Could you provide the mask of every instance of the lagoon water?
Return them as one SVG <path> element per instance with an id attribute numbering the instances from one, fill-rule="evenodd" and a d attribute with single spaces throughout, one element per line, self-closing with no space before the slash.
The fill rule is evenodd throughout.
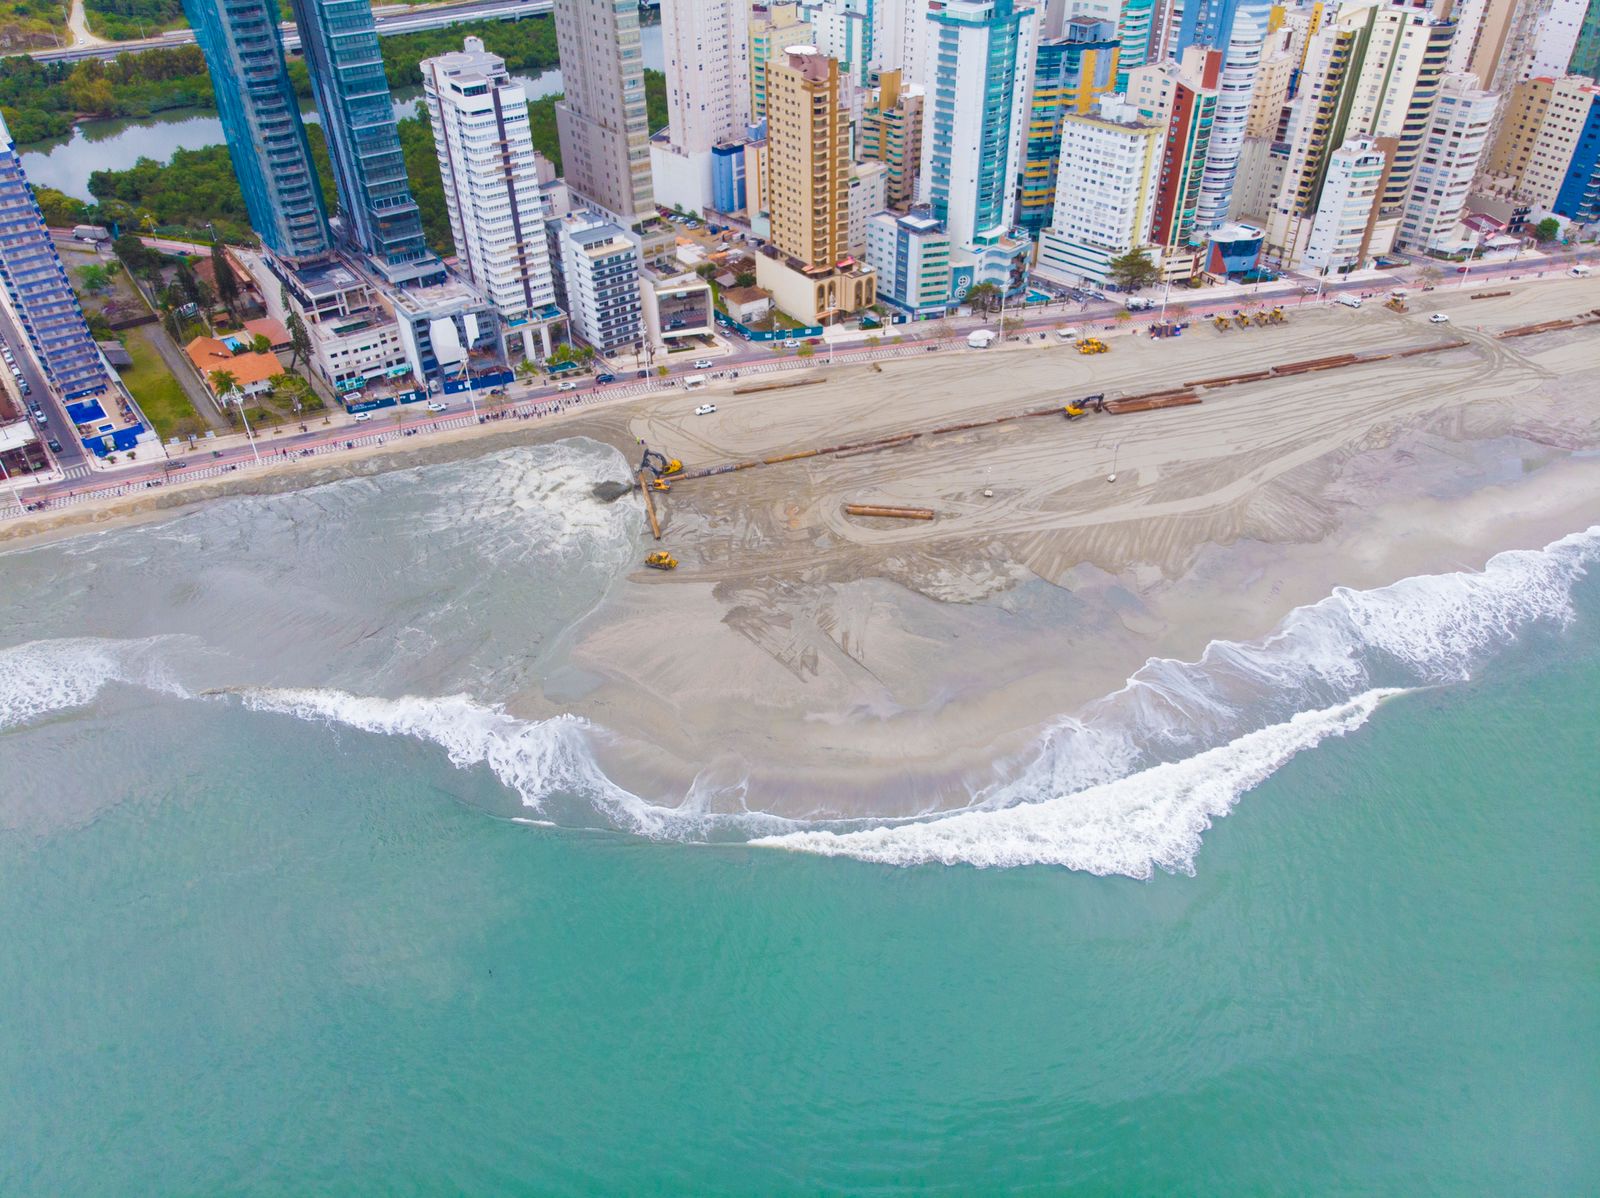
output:
<path id="1" fill-rule="evenodd" d="M 638 511 L 592 499 L 591 484 L 626 469 L 609 449 L 580 440 L 271 497 L 231 498 L 173 520 L 0 556 L 0 1012 L 1 1193 L 1120 1193 L 1592 1193 L 1599 1189 L 1600 877 L 1591 860 L 1600 825 L 1600 590 L 1593 533 L 1474 572 L 1342 602 L 1370 634 L 1386 610 L 1385 661 L 1361 659 L 1360 694 L 1277 695 L 1215 743 L 1166 754 L 1094 799 L 1104 874 L 983 854 L 984 838 L 1012 843 L 1006 812 L 1073 802 L 1053 793 L 919 824 L 929 837 L 850 841 L 864 829 L 774 829 L 641 819 L 584 757 L 582 729 L 518 723 L 498 711 L 638 560 Z M 884 865 L 906 844 L 934 844 L 956 864 Z M 1135 852 L 1174 822 L 1195 832 L 1186 852 Z"/>

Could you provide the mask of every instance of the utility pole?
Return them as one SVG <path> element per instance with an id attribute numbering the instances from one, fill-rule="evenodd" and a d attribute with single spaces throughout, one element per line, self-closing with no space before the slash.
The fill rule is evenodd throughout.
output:
<path id="1" fill-rule="evenodd" d="M 261 458 L 248 422 L 244 407 L 242 392 L 235 389 L 232 393 L 232 397 L 238 408 L 254 457 L 256 464 L 261 464 Z"/>

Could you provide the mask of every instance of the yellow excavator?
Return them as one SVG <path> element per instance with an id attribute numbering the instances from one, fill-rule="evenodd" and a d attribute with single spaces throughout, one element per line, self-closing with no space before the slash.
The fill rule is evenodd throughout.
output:
<path id="1" fill-rule="evenodd" d="M 1063 414 L 1068 421 L 1075 420 L 1085 415 L 1090 411 L 1104 412 L 1105 398 L 1103 393 L 1083 397 L 1079 400 L 1069 401 L 1063 408 Z"/>
<path id="2" fill-rule="evenodd" d="M 646 470 L 651 471 L 658 479 L 680 473 L 683 469 L 683 463 L 677 459 L 668 459 L 662 454 L 646 447 L 639 468 L 640 473 Z"/>
<path id="3" fill-rule="evenodd" d="M 651 553 L 644 559 L 644 564 L 648 567 L 669 572 L 677 567 L 678 561 L 666 551 L 659 550 Z"/>
<path id="4" fill-rule="evenodd" d="M 1105 342 L 1097 338 L 1090 337 L 1081 339 L 1077 343 L 1077 349 L 1080 354 L 1099 354 L 1108 352 L 1109 348 Z"/>

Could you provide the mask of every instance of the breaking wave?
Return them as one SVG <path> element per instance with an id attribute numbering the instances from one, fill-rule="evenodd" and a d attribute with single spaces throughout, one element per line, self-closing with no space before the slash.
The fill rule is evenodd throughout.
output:
<path id="1" fill-rule="evenodd" d="M 102 638 L 67 638 L 28 642 L 0 650 L 0 730 L 21 726 L 49 714 L 82 706 L 92 701 L 107 685 L 120 682 L 179 696 L 188 693 L 176 682 L 157 652 L 186 637 L 158 636 L 137 640 L 118 640 Z"/>
<path id="2" fill-rule="evenodd" d="M 1300 751 L 1361 726 L 1384 698 L 1399 692 L 1374 690 L 1329 710 L 1299 713 L 1286 722 L 1250 733 L 1226 745 L 1070 794 L 998 810 L 967 810 L 930 821 L 850 831 L 808 830 L 755 839 L 754 844 L 902 866 L 933 863 L 996 867 L 1050 864 L 1097 874 L 1148 878 L 1155 868 L 1193 873 L 1193 858 L 1212 819 L 1226 815 L 1243 793 L 1262 782 Z"/>

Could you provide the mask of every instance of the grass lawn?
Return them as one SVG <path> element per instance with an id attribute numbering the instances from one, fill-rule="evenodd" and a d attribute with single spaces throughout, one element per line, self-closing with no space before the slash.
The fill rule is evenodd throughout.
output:
<path id="1" fill-rule="evenodd" d="M 121 377 L 145 414 L 162 438 L 203 434 L 208 426 L 196 412 L 179 380 L 171 374 L 157 350 L 150 342 L 147 327 L 142 326 L 127 331 L 126 347 L 135 365 L 121 372 Z"/>

